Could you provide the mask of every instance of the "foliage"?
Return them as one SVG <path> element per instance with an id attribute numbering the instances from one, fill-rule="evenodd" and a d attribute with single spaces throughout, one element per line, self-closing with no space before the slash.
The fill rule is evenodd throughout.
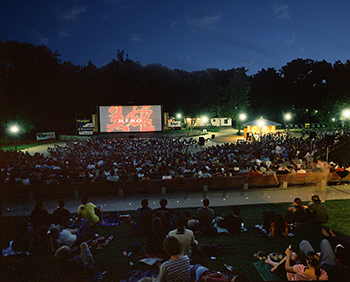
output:
<path id="1" fill-rule="evenodd" d="M 224 70 L 209 68 L 205 70 L 189 72 L 177 69 L 172 70 L 158 63 L 149 64 L 144 66 L 134 61 L 122 50 L 117 49 L 116 58 L 101 68 L 96 67 L 90 60 L 86 66 L 76 66 L 69 61 L 61 62 L 59 54 L 42 45 L 36 45 L 0 39 L 0 85 L 1 89 L 0 104 L 0 111 L 2 123 L 12 120 L 26 120 L 29 133 L 54 131 L 58 134 L 75 134 L 75 119 L 89 117 L 96 112 L 96 105 L 123 105 L 162 104 L 164 111 L 174 115 L 180 108 L 184 115 L 194 117 L 205 115 L 209 117 L 232 117 L 235 122 L 240 112 L 245 111 L 251 121 L 260 116 L 282 123 L 284 113 L 293 111 L 293 123 L 320 122 L 327 125 L 332 117 L 339 119 L 339 111 L 349 104 L 350 74 L 350 61 L 342 62 L 336 61 L 333 65 L 325 61 L 317 61 L 299 58 L 289 62 L 279 70 L 272 68 L 264 69 L 249 77 L 245 68 L 235 68 Z"/>

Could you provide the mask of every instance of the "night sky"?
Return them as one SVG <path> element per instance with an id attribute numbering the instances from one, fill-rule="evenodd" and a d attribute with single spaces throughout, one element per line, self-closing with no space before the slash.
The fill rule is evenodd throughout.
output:
<path id="1" fill-rule="evenodd" d="M 117 49 L 124 50 L 131 60 L 140 62 L 144 66 L 151 63 L 159 63 L 172 69 L 176 68 L 189 71 L 202 70 L 209 68 L 228 69 L 245 66 L 249 70 L 248 74 L 254 74 L 263 68 L 273 67 L 277 70 L 295 58 L 306 58 L 333 63 L 338 60 L 344 63 L 350 58 L 350 1 L 342 0 L 327 1 L 319 0 L 272 1 L 268 0 L 219 0 L 205 1 L 179 0 L 175 1 L 163 0 L 156 1 L 148 0 L 30 0 L 0 0 L 0 38 L 46 46 L 53 52 L 58 51 L 62 61 L 70 61 L 76 65 L 87 65 L 89 60 L 99 68 L 116 58 Z"/>

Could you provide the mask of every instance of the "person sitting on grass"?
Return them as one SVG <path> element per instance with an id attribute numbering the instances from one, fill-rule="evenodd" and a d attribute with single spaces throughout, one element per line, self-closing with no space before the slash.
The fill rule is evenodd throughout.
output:
<path id="1" fill-rule="evenodd" d="M 60 281 L 64 282 L 69 281 L 92 281 L 95 275 L 94 260 L 92 255 L 87 244 L 85 243 L 81 243 L 80 248 L 81 254 L 75 257 L 71 260 L 70 258 L 71 250 L 69 246 L 63 246 L 56 250 L 55 257 L 57 261 L 57 265 L 55 279 L 54 281 Z"/>
<path id="2" fill-rule="evenodd" d="M 69 227 L 69 221 L 71 217 L 71 215 L 69 211 L 63 207 L 65 206 L 65 200 L 60 200 L 58 204 L 58 205 L 57 209 L 53 212 L 52 217 L 52 221 L 55 225 L 59 224 L 62 226 L 67 227 L 65 228 Z"/>
<path id="3" fill-rule="evenodd" d="M 209 209 L 209 199 L 205 198 L 203 201 L 203 207 L 199 208 L 198 207 L 197 213 L 198 225 L 198 229 L 199 231 L 203 231 L 203 229 L 213 227 L 214 223 L 213 221 L 215 217 L 215 213 L 214 212 L 210 207 Z"/>
<path id="4" fill-rule="evenodd" d="M 163 257 L 165 256 L 162 245 L 162 244 L 159 243 L 164 241 L 166 237 L 166 234 L 162 228 L 162 222 L 160 218 L 158 217 L 154 217 L 152 223 L 152 229 L 150 233 L 148 234 L 147 239 L 147 247 L 146 252 L 148 256 L 155 257 Z"/>
<path id="5" fill-rule="evenodd" d="M 288 236 L 288 225 L 281 214 L 276 214 L 274 217 L 273 221 L 270 226 L 269 232 L 270 232 L 271 237 L 282 235 L 286 237 Z"/>
<path id="6" fill-rule="evenodd" d="M 221 228 L 223 228 L 227 229 L 230 234 L 237 234 L 241 233 L 242 220 L 239 216 L 240 212 L 240 207 L 238 206 L 233 206 L 232 211 L 233 211 L 232 215 L 231 213 L 226 214 L 224 218 L 220 220 L 219 218 L 218 222 L 218 226 Z"/>
<path id="7" fill-rule="evenodd" d="M 322 233 L 330 243 L 336 245 L 334 252 L 334 256 L 330 251 L 329 256 L 332 259 L 326 263 L 324 267 L 328 274 L 330 281 L 335 281 L 339 282 L 348 280 L 350 276 L 350 237 L 342 237 L 338 236 L 334 233 L 332 229 L 329 229 L 329 234 L 323 227 Z M 330 245 L 328 249 L 331 249 Z M 334 261 L 331 260 L 334 258 Z"/>
<path id="8" fill-rule="evenodd" d="M 41 257 L 50 254 L 52 254 L 53 249 L 52 249 L 49 235 L 47 234 L 48 228 L 44 225 L 39 228 L 39 229 L 34 235 L 29 248 L 29 253 L 30 253 L 35 256 Z"/>
<path id="9" fill-rule="evenodd" d="M 298 255 L 294 252 L 292 252 L 291 248 L 287 248 L 285 252 L 285 257 L 279 262 L 274 262 L 271 257 L 271 253 L 265 261 L 265 263 L 270 264 L 272 267 L 271 271 L 279 276 L 284 280 L 286 276 L 289 281 L 311 281 L 315 280 L 319 281 L 328 280 L 328 276 L 326 272 L 323 268 L 319 268 L 322 260 L 318 254 L 313 251 L 308 251 L 306 258 L 307 267 L 303 264 L 297 264 Z"/>
<path id="10" fill-rule="evenodd" d="M 144 277 L 137 282 L 190 282 L 190 261 L 188 256 L 184 255 L 184 256 L 180 255 L 180 244 L 178 240 L 173 236 L 169 236 L 164 240 L 163 245 L 165 253 L 171 258 L 160 265 L 159 273 L 157 278 Z"/>
<path id="11" fill-rule="evenodd" d="M 311 197 L 312 203 L 313 204 L 308 205 L 308 209 L 310 210 L 310 217 L 313 222 L 320 223 L 326 223 L 328 220 L 328 216 L 327 211 L 324 205 L 322 204 L 320 199 L 318 195 L 314 195 Z"/>
<path id="12" fill-rule="evenodd" d="M 157 281 L 160 282 L 169 282 L 171 281 L 186 282 L 190 281 L 190 261 L 188 255 L 180 256 L 180 245 L 179 240 L 172 236 L 170 236 L 165 239 L 163 244 L 165 253 L 170 256 L 170 259 L 165 262 L 161 264 Z"/>
<path id="13" fill-rule="evenodd" d="M 307 206 L 303 206 L 300 198 L 295 198 L 294 201 L 294 207 L 289 207 L 285 217 L 287 223 L 295 223 L 301 226 L 303 226 L 307 224 L 309 220 L 309 215 L 310 211 L 309 211 Z"/>
<path id="14" fill-rule="evenodd" d="M 329 241 L 335 245 L 340 244 L 344 246 L 346 248 L 350 250 L 350 237 L 345 237 L 337 236 L 330 227 L 329 232 L 329 233 L 323 228 L 321 232 L 326 238 Z"/>
<path id="15" fill-rule="evenodd" d="M 173 230 L 168 233 L 168 236 L 172 236 L 178 239 L 178 240 L 180 244 L 180 254 L 182 255 L 186 255 L 190 257 L 192 253 L 192 249 L 199 243 L 195 240 L 195 237 L 193 231 L 185 228 L 186 223 L 187 221 L 184 215 L 182 215 L 182 214 L 178 216 L 176 224 L 177 225 L 177 229 Z"/>
<path id="16" fill-rule="evenodd" d="M 172 217 L 174 212 L 172 209 L 166 207 L 168 203 L 169 202 L 165 199 L 161 199 L 160 201 L 160 205 L 161 207 L 154 210 L 154 213 L 155 217 L 159 217 L 161 219 L 162 227 L 162 228 L 166 234 L 167 233 L 171 230 L 173 229 L 172 221 Z"/>
<path id="17" fill-rule="evenodd" d="M 137 220 L 137 224 L 134 225 L 134 227 L 132 235 L 135 236 L 143 236 L 147 237 L 150 232 L 152 229 L 153 209 L 149 207 L 149 203 L 148 199 L 144 199 L 140 202 L 142 207 L 137 209 L 136 212 Z"/>
<path id="18" fill-rule="evenodd" d="M 89 222 L 90 226 L 95 226 L 98 222 L 102 222 L 102 206 L 96 207 L 93 203 L 89 202 L 88 203 L 88 198 L 84 195 L 81 199 L 82 205 L 79 206 L 78 211 L 78 226 L 80 226 L 82 218 L 83 219 L 87 219 Z"/>
<path id="19" fill-rule="evenodd" d="M 34 208 L 31 213 L 31 217 L 30 219 L 31 225 L 33 229 L 34 234 L 38 232 L 42 225 L 43 226 L 49 226 L 49 216 L 48 212 L 45 208 L 45 204 L 43 200 L 38 200 L 35 205 Z"/>
<path id="20" fill-rule="evenodd" d="M 51 237 L 53 248 L 56 249 L 64 245 L 72 247 L 73 246 L 77 246 L 81 243 L 89 239 L 93 239 L 94 237 L 93 233 L 89 224 L 88 220 L 84 220 L 81 225 L 79 229 L 74 229 L 64 228 L 64 226 L 52 224 L 49 228 L 50 234 L 51 232 Z"/>

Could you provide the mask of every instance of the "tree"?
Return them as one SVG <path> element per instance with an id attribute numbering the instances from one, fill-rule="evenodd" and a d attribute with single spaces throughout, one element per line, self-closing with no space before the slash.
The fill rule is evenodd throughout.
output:
<path id="1" fill-rule="evenodd" d="M 251 84 L 251 88 L 250 95 L 251 111 L 260 116 L 262 115 L 276 121 L 282 118 L 282 112 L 284 109 L 286 111 L 291 104 L 288 99 L 284 94 L 283 79 L 277 71 L 273 68 L 268 68 L 267 70 L 263 69 L 257 72 L 254 76 L 250 77 Z M 283 109 L 281 112 L 280 109 Z"/>
<path id="2" fill-rule="evenodd" d="M 222 95 L 221 105 L 218 111 L 218 117 L 231 117 L 233 121 L 235 121 L 238 126 L 240 132 L 240 124 L 239 115 L 244 112 L 248 109 L 250 105 L 249 98 L 249 93 L 251 89 L 251 84 L 244 68 L 239 68 L 236 72 L 233 77 L 229 77 L 229 84 L 226 88 L 222 88 L 220 91 Z"/>

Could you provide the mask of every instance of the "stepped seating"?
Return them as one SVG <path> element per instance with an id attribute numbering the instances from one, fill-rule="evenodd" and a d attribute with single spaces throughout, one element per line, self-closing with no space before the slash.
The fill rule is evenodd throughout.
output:
<path id="1" fill-rule="evenodd" d="M 318 173 L 294 174 L 278 174 L 276 176 L 257 176 L 237 175 L 230 177 L 194 178 L 179 178 L 168 180 L 152 180 L 124 181 L 100 183 L 72 183 L 41 185 L 23 185 L 5 186 L 2 191 L 4 201 L 33 200 L 40 198 L 48 199 L 53 198 L 57 199 L 62 198 L 72 198 L 84 194 L 91 196 L 128 196 L 144 194 L 157 194 L 180 193 L 198 192 L 225 191 L 240 189 L 258 188 L 265 187 L 276 187 L 285 188 L 289 186 L 317 185 L 326 179 L 326 173 Z M 338 184 L 350 182 L 350 174 L 342 179 L 336 172 L 327 174 L 327 183 L 332 184 L 338 183 Z M 17 199 L 20 194 L 21 199 Z"/>

